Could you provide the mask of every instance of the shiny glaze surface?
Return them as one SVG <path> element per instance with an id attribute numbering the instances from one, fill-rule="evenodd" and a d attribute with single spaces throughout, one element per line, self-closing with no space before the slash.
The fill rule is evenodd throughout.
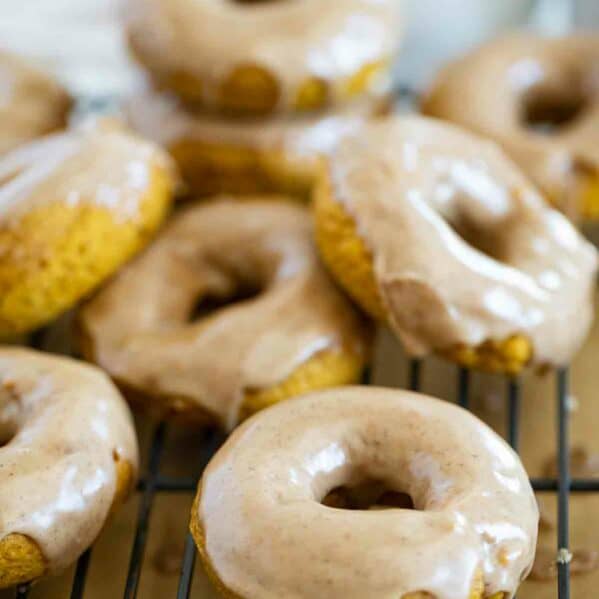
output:
<path id="1" fill-rule="evenodd" d="M 279 152 L 290 162 L 305 164 L 307 168 L 316 166 L 318 157 L 331 151 L 341 137 L 356 130 L 370 118 L 386 111 L 389 102 L 385 95 L 370 98 L 346 108 L 316 116 L 261 118 L 232 120 L 212 115 L 190 112 L 173 96 L 149 91 L 130 100 L 126 110 L 126 117 L 131 127 L 145 137 L 168 148 L 184 141 L 197 141 L 201 143 L 246 148 L 269 152 Z"/>
<path id="2" fill-rule="evenodd" d="M 96 368 L 71 360 L 23 349 L 4 347 L 0 349 L 0 539 L 12 533 L 27 535 L 39 545 L 51 571 L 68 566 L 93 542 L 105 521 L 112 504 L 117 486 L 115 456 L 128 462 L 136 473 L 138 458 L 137 443 L 131 417 L 126 404 L 107 377 Z"/>
<path id="3" fill-rule="evenodd" d="M 400 35 L 399 2 L 395 0 L 337 0 L 324 4 L 319 0 L 282 0 L 266 2 L 244 3 L 232 0 L 128 0 L 127 17 L 128 29 L 137 53 L 160 75 L 172 73 L 190 73 L 199 80 L 206 105 L 215 105 L 220 86 L 229 74 L 239 65 L 254 65 L 265 69 L 275 76 L 281 89 L 279 108 L 289 107 L 299 84 L 313 78 L 329 81 L 349 77 L 365 66 L 389 57 L 395 52 Z"/>
<path id="4" fill-rule="evenodd" d="M 292 598 L 396 599 L 409 592 L 426 591 L 439 599 L 467 599 L 476 570 L 483 569 L 487 595 L 503 590 L 512 595 L 531 567 L 536 543 L 538 511 L 528 478 L 516 454 L 493 431 L 469 413 L 449 403 L 409 392 L 369 387 L 344 387 L 289 401 L 257 415 L 237 429 L 208 465 L 202 480 L 197 515 L 204 531 L 206 556 L 224 585 L 246 599 Z M 321 501 L 331 489 L 373 479 L 385 482 L 388 488 L 409 493 L 416 510 L 399 509 L 350 511 L 323 506 Z"/>
<path id="5" fill-rule="evenodd" d="M 83 330 L 91 345 L 94 359 L 117 380 L 146 394 L 184 398 L 203 408 L 228 429 L 236 425 L 245 391 L 267 389 L 285 380 L 297 367 L 319 352 L 343 347 L 358 354 L 368 352 L 368 329 L 361 317 L 335 287 L 319 263 L 312 240 L 312 225 L 307 209 L 282 200 L 247 200 L 237 201 L 226 200 L 188 208 L 174 218 L 145 253 L 128 266 L 82 310 L 80 319 Z M 199 298 L 209 296 L 226 299 L 247 286 L 259 288 L 257 297 L 227 306 L 198 319 L 192 315 Z"/>
<path id="6" fill-rule="evenodd" d="M 577 174 L 592 172 L 599 177 L 599 35 L 579 35 L 560 38 L 543 38 L 530 35 L 520 34 L 499 38 L 476 50 L 462 59 L 450 64 L 440 72 L 424 102 L 423 108 L 427 114 L 449 120 L 497 140 L 532 179 L 568 214 L 576 215 Z M 570 98 L 582 98 L 584 105 L 580 113 L 570 122 L 551 133 L 535 131 L 523 123 L 523 109 L 527 93 L 533 93 L 539 97 L 556 97 L 568 102 Z"/>
<path id="7" fill-rule="evenodd" d="M 326 165 L 333 195 L 355 219 L 361 237 L 372 252 L 377 283 L 393 327 L 410 353 L 420 355 L 461 344 L 476 345 L 490 339 L 501 340 L 520 332 L 532 339 L 535 364 L 566 364 L 585 338 L 593 316 L 592 293 L 597 266 L 597 253 L 562 215 L 548 207 L 541 196 L 497 146 L 440 121 L 418 117 L 396 117 L 368 125 L 359 134 L 344 138 Z"/>
<path id="8" fill-rule="evenodd" d="M 16 56 L 4 51 L 0 50 L 0 154 L 63 125 L 70 102 L 68 95 L 57 82 Z"/>
<path id="9" fill-rule="evenodd" d="M 61 202 L 72 206 L 84 203 L 106 208 L 119 220 L 135 220 L 138 215 L 140 203 L 147 193 L 153 168 L 173 169 L 168 155 L 158 147 L 131 134 L 117 121 L 110 119 L 99 119 L 89 121 L 70 131 L 50 135 L 22 146 L 0 157 L 0 225 L 7 223 L 40 205 L 56 202 Z"/>

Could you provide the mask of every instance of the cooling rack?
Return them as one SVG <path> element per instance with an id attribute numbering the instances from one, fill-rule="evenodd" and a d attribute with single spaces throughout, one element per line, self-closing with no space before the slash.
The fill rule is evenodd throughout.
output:
<path id="1" fill-rule="evenodd" d="M 204 441 L 198 460 L 197 477 L 174 477 L 161 474 L 161 459 L 163 455 L 168 424 L 164 421 L 156 424 L 152 432 L 145 474 L 137 485 L 137 491 L 140 495 L 136 526 L 132 542 L 127 576 L 123 592 L 123 599 L 137 598 L 153 502 L 158 494 L 177 492 L 191 495 L 195 494 L 197 483 L 204 468 L 225 438 L 221 433 L 211 430 L 204 432 Z M 555 424 L 555 438 L 558 460 L 558 476 L 554 478 L 531 478 L 534 491 L 557 494 L 558 516 L 556 553 L 557 557 L 557 583 L 558 599 L 570 599 L 569 536 L 569 497 L 571 493 L 599 493 L 599 479 L 585 478 L 571 478 L 569 470 L 568 409 L 569 377 L 567 368 L 555 372 L 555 400 L 557 404 L 557 420 Z M 522 382 L 516 378 L 506 378 L 506 390 L 507 440 L 514 449 L 518 451 L 519 431 L 520 401 L 522 393 Z M 196 559 L 196 547 L 191 535 L 187 532 L 180 572 L 176 599 L 186 599 L 190 596 Z M 87 574 L 93 551 L 93 546 L 78 559 L 74 575 L 70 595 L 71 599 L 83 599 Z M 457 367 L 456 373 L 457 398 L 460 406 L 469 409 L 470 399 L 470 371 Z M 405 388 L 420 392 L 424 363 L 417 360 L 410 361 Z M 25 599 L 29 596 L 30 585 L 19 585 L 15 591 L 15 599 Z M 370 384 L 370 374 L 366 373 L 363 383 Z"/>
<path id="2" fill-rule="evenodd" d="M 169 425 L 164 421 L 154 425 L 148 450 L 146 471 L 137 486 L 136 492 L 140 495 L 136 526 L 132 541 L 127 576 L 123 591 L 123 599 L 133 599 L 139 596 L 138 591 L 143 567 L 151 513 L 156 495 L 176 492 L 193 496 L 203 469 L 225 439 L 221 433 L 210 430 L 206 431 L 195 477 L 174 477 L 161 474 L 161 460 L 164 454 L 167 429 Z M 556 547 L 557 565 L 557 599 L 570 599 L 569 498 L 572 493 L 599 493 L 599 478 L 572 478 L 569 469 L 569 370 L 565 368 L 555 371 L 555 397 L 557 418 L 555 424 L 555 441 L 557 458 L 557 478 L 536 477 L 531 479 L 532 488 L 538 493 L 554 493 L 557 497 L 558 514 Z M 506 427 L 506 440 L 518 452 L 520 423 L 520 405 L 523 383 L 519 378 L 505 378 Z M 196 547 L 191 535 L 187 533 L 179 576 L 178 589 L 173 599 L 187 599 L 191 594 L 196 558 Z M 93 546 L 78 559 L 69 595 L 71 599 L 84 599 L 87 574 L 93 552 Z M 470 390 L 471 372 L 462 368 L 456 368 L 455 375 L 458 404 L 466 409 L 470 409 Z M 415 391 L 422 391 L 422 374 L 425 363 L 419 360 L 411 360 L 409 366 L 405 388 Z M 80 113 L 104 112 L 107 106 L 114 107 L 114 99 L 87 99 L 80 103 Z M 398 89 L 397 94 L 399 108 L 413 105 L 415 98 L 414 90 Z M 15 599 L 27 599 L 31 588 L 27 584 L 15 588 Z M 32 337 L 31 342 L 32 347 L 43 348 L 43 331 Z M 370 384 L 370 372 L 363 379 L 363 384 Z"/>

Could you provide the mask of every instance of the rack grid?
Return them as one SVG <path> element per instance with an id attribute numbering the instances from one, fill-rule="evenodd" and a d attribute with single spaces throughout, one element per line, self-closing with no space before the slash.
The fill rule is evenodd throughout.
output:
<path id="1" fill-rule="evenodd" d="M 165 440 L 168 424 L 163 421 L 155 425 L 149 450 L 147 471 L 136 487 L 140 497 L 135 534 L 133 539 L 125 587 L 123 595 L 124 599 L 138 598 L 138 588 L 143 566 L 150 517 L 154 500 L 158 493 L 175 492 L 194 494 L 203 469 L 225 438 L 221 433 L 215 430 L 206 430 L 197 471 L 197 478 L 163 476 L 160 472 L 161 459 L 165 448 Z M 558 599 L 570 599 L 570 571 L 567 557 L 569 553 L 569 493 L 599 493 L 599 479 L 585 478 L 572 479 L 569 472 L 568 429 L 569 412 L 568 407 L 569 379 L 567 368 L 555 372 L 555 384 L 557 408 L 556 441 L 558 460 L 558 476 L 554 478 L 532 478 L 531 483 L 535 491 L 557 493 L 558 518 L 556 555 L 561 556 L 557 564 Z M 508 378 L 506 384 L 507 440 L 514 449 L 518 448 L 520 401 L 522 385 L 520 379 Z M 178 585 L 176 599 L 186 599 L 190 596 L 196 559 L 196 547 L 191 535 L 187 532 Z M 83 599 L 87 574 L 93 548 L 89 548 L 79 559 L 76 567 L 70 594 L 71 599 Z M 458 367 L 456 374 L 458 404 L 468 410 L 470 401 L 470 371 Z M 406 388 L 416 391 L 421 389 L 423 362 L 416 360 L 411 360 Z M 27 599 L 30 585 L 19 585 L 15 592 L 16 599 Z M 369 384 L 368 374 L 363 382 Z"/>
<path id="2" fill-rule="evenodd" d="M 206 430 L 203 446 L 198 460 L 197 477 L 174 477 L 161 475 L 160 468 L 168 425 L 165 421 L 155 424 L 148 454 L 148 466 L 136 489 L 140 496 L 136 527 L 133 539 L 123 597 L 129 599 L 138 598 L 138 591 L 143 565 L 151 512 L 155 497 L 161 493 L 183 493 L 191 495 L 195 494 L 198 481 L 205 466 L 224 440 L 223 434 L 214 430 Z M 571 493 L 599 493 L 599 478 L 572 478 L 569 469 L 569 373 L 566 367 L 555 372 L 555 395 L 557 418 L 555 425 L 555 434 L 558 472 L 556 478 L 538 477 L 530 479 L 535 492 L 556 493 L 558 512 L 557 537 L 557 599 L 570 599 L 569 532 L 569 499 Z M 520 404 L 522 393 L 522 383 L 520 379 L 507 377 L 505 398 L 507 418 L 506 427 L 506 439 L 516 452 L 519 446 L 520 414 Z M 186 537 L 178 584 L 177 599 L 186 599 L 190 596 L 196 559 L 196 547 L 189 531 Z M 87 574 L 92 554 L 93 546 L 83 554 L 77 562 L 70 593 L 71 599 L 83 599 Z M 470 386 L 471 372 L 463 368 L 456 368 L 457 401 L 465 410 L 470 408 Z M 420 392 L 424 363 L 419 360 L 410 360 L 405 388 Z M 114 99 L 96 99 L 80 101 L 80 112 L 84 113 L 102 111 L 114 105 Z M 414 103 L 416 95 L 412 89 L 398 89 L 397 96 L 399 104 L 410 105 Z M 16 586 L 15 599 L 26 599 L 30 591 L 30 584 Z M 31 343 L 33 347 L 43 348 L 43 331 L 32 336 Z M 366 373 L 362 383 L 370 384 L 370 373 Z"/>

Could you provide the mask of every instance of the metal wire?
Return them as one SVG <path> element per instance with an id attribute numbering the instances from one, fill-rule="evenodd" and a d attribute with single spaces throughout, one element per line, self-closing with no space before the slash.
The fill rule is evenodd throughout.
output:
<path id="1" fill-rule="evenodd" d="M 515 451 L 518 451 L 519 441 L 519 423 L 520 401 L 520 384 L 516 379 L 510 378 L 508 381 L 507 400 L 508 404 L 507 409 L 507 439 L 509 443 Z"/>
<path id="2" fill-rule="evenodd" d="M 162 421 L 155 429 L 150 450 L 148 472 L 141 498 L 135 535 L 129 563 L 129 568 L 125 588 L 124 599 L 133 599 L 137 595 L 148 531 L 149 519 L 156 491 L 156 482 L 161 459 L 164 447 L 166 424 Z"/>
<path id="3" fill-rule="evenodd" d="M 86 551 L 83 554 L 78 560 L 74 577 L 71 594 L 71 599 L 81 599 L 83 596 L 87 574 L 91 557 L 91 548 Z"/>
<path id="4" fill-rule="evenodd" d="M 223 441 L 223 436 L 213 431 L 207 434 L 198 460 L 197 477 L 168 477 L 160 474 L 160 463 L 166 440 L 167 425 L 163 422 L 156 425 L 149 450 L 147 474 L 137 485 L 137 490 L 141 495 L 135 534 L 132 546 L 124 595 L 124 599 L 132 599 L 137 596 L 141 574 L 152 506 L 156 494 L 177 492 L 189 494 L 195 494 L 198 480 L 207 463 Z M 569 493 L 599 493 L 599 479 L 571 479 L 569 471 L 568 428 L 568 397 L 569 379 L 567 370 L 559 370 L 556 375 L 556 390 L 557 410 L 556 437 L 559 474 L 557 478 L 532 478 L 531 483 L 536 492 L 557 492 L 558 506 L 558 583 L 558 599 L 570 599 L 569 538 Z M 506 439 L 517 450 L 518 446 L 521 391 L 521 382 L 517 379 L 508 379 L 506 383 Z M 195 544 L 189 532 L 185 531 L 186 537 L 176 599 L 188 599 L 191 594 L 196 556 Z M 91 549 L 84 553 L 78 561 L 72 584 L 71 599 L 83 599 L 86 580 L 91 558 Z M 470 372 L 465 369 L 457 369 L 457 397 L 459 405 L 467 409 L 470 402 Z M 412 360 L 409 365 L 407 387 L 416 391 L 421 389 L 423 366 L 419 360 Z M 27 599 L 30 589 L 29 585 L 19 585 L 14 593 L 17 599 Z M 370 371 L 363 376 L 363 384 L 370 384 Z"/>
<path id="5" fill-rule="evenodd" d="M 461 407 L 468 409 L 469 405 L 470 372 L 464 368 L 458 368 L 458 402 Z"/>
<path id="6" fill-rule="evenodd" d="M 558 401 L 557 412 L 558 416 L 557 425 L 558 469 L 558 593 L 559 599 L 570 599 L 570 568 L 569 563 L 570 559 L 569 546 L 569 498 L 570 484 L 569 459 L 569 413 L 567 404 L 569 379 L 567 370 L 560 370 L 557 375 L 557 397 Z"/>

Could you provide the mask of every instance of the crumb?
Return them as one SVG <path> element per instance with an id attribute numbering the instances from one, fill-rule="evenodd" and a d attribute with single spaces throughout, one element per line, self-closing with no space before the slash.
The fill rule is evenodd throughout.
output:
<path id="1" fill-rule="evenodd" d="M 560 549 L 556 554 L 555 550 L 545 547 L 539 547 L 537 550 L 534 563 L 530 575 L 530 579 L 537 581 L 554 581 L 557 577 L 557 563 L 570 564 L 570 572 L 572 576 L 583 575 L 587 574 L 599 569 L 599 552 L 594 550 L 584 549 L 575 549 L 571 551 L 565 548 Z"/>

